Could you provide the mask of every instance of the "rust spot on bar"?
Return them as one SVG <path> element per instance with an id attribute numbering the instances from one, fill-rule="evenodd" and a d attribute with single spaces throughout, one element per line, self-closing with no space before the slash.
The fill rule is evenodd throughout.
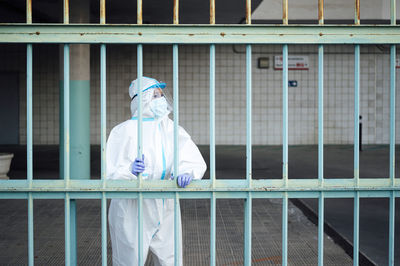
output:
<path id="1" fill-rule="evenodd" d="M 360 25 L 360 0 L 355 0 L 355 23 L 356 25 Z"/>
<path id="2" fill-rule="evenodd" d="M 224 32 L 221 32 L 220 34 L 223 38 L 226 34 Z"/>
<path id="3" fill-rule="evenodd" d="M 26 16 L 27 24 L 31 24 L 32 22 L 32 0 L 27 0 L 26 3 Z"/>
<path id="4" fill-rule="evenodd" d="M 320 31 L 319 36 L 323 36 L 323 33 L 321 32 Z"/>
<path id="5" fill-rule="evenodd" d="M 249 24 L 250 26 L 251 22 L 251 0 L 246 0 L 246 24 Z"/>
<path id="6" fill-rule="evenodd" d="M 100 24 L 105 24 L 106 18 L 106 13 L 105 0 L 100 0 Z"/>
<path id="7" fill-rule="evenodd" d="M 324 24 L 324 1 L 322 0 L 318 0 L 318 16 L 319 24 L 322 25 Z"/>
<path id="8" fill-rule="evenodd" d="M 143 23 L 142 16 L 142 0 L 137 0 L 137 24 L 141 25 Z"/>
<path id="9" fill-rule="evenodd" d="M 64 0 L 64 24 L 69 24 L 69 0 Z"/>
<path id="10" fill-rule="evenodd" d="M 215 24 L 215 0 L 210 0 L 210 24 Z"/>
<path id="11" fill-rule="evenodd" d="M 137 35 L 142 36 L 142 33 L 140 32 L 137 33 L 139 34 Z"/>
<path id="12" fill-rule="evenodd" d="M 80 36 L 84 36 L 84 33 L 80 33 Z"/>
<path id="13" fill-rule="evenodd" d="M 174 0 L 173 15 L 173 24 L 179 24 L 179 0 Z"/>
<path id="14" fill-rule="evenodd" d="M 288 25 L 288 0 L 283 0 L 282 3 L 283 3 L 282 10 L 283 8 L 283 13 L 282 17 L 283 23 L 284 25 Z"/>
<path id="15" fill-rule="evenodd" d="M 40 35 L 40 32 L 38 31 L 34 34 L 39 35 Z"/>
<path id="16" fill-rule="evenodd" d="M 194 36 L 194 34 L 189 34 L 189 36 Z"/>

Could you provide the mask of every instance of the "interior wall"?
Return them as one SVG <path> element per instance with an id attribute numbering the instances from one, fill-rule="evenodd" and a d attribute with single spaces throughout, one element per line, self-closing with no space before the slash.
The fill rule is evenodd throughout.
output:
<path id="1" fill-rule="evenodd" d="M 217 45 L 216 54 L 216 143 L 240 145 L 246 142 L 246 99 L 245 46 Z M 324 135 L 326 144 L 353 144 L 354 112 L 354 46 L 331 45 L 325 47 L 324 68 Z M 282 71 L 273 69 L 273 56 L 281 54 L 282 49 L 280 45 L 253 46 L 252 66 L 253 72 L 253 143 L 261 145 L 278 145 L 282 143 Z M 191 135 L 197 144 L 209 144 L 209 47 L 205 45 L 187 45 L 179 47 L 180 110 L 180 123 Z M 360 112 L 362 116 L 364 144 L 380 144 L 389 143 L 389 59 L 387 47 L 361 46 Z M 59 50 L 58 45 L 34 45 L 33 98 L 33 130 L 34 144 L 57 144 L 59 140 L 59 79 L 58 62 Z M 318 144 L 318 69 L 317 45 L 289 45 L 289 55 L 303 55 L 309 57 L 309 70 L 289 70 L 289 80 L 297 80 L 298 86 L 289 88 L 289 145 Z M 136 45 L 107 45 L 107 133 L 117 124 L 129 118 L 130 114 L 128 88 L 130 83 L 136 76 Z M 0 54 L 0 71 L 15 71 L 19 72 L 20 100 L 20 144 L 26 143 L 26 47 L 22 45 L 0 45 Z M 165 45 L 153 46 L 145 45 L 144 50 L 144 74 L 166 82 L 172 95 L 172 47 Z M 91 53 L 91 144 L 100 144 L 100 57 L 99 47 L 92 45 Z M 269 57 L 270 67 L 266 69 L 258 69 L 257 64 L 258 57 Z M 399 143 L 399 106 L 396 108 L 396 143 Z M 396 102 L 400 102 L 398 92 Z"/>

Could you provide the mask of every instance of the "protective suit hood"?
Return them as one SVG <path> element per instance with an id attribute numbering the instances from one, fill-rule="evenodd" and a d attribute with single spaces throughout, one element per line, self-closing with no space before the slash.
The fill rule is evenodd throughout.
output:
<path id="1" fill-rule="evenodd" d="M 140 87 L 141 85 L 142 95 L 143 117 L 147 118 L 151 117 L 155 118 L 159 120 L 163 118 L 169 114 L 172 110 L 171 102 L 169 98 L 164 94 L 167 104 L 167 112 L 161 117 L 157 117 L 152 110 L 150 103 L 153 101 L 154 90 L 158 88 L 163 90 L 166 86 L 166 83 L 160 82 L 155 79 L 147 77 L 142 77 Z M 129 93 L 131 100 L 131 111 L 132 117 L 137 117 L 138 113 L 138 94 L 139 90 L 138 85 L 138 79 L 136 79 L 131 82 L 129 89 Z"/>

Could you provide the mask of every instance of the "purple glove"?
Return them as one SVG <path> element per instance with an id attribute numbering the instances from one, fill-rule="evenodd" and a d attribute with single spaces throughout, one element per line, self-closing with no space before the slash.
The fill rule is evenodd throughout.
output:
<path id="1" fill-rule="evenodd" d="M 142 154 L 142 159 L 137 158 L 132 164 L 131 171 L 135 176 L 138 176 L 139 173 L 142 173 L 145 169 L 144 158 L 144 154 Z"/>
<path id="2" fill-rule="evenodd" d="M 193 178 L 191 175 L 187 174 L 180 174 L 182 175 L 178 175 L 177 180 L 178 185 L 182 188 L 184 188 L 188 185 L 189 185 Z"/>

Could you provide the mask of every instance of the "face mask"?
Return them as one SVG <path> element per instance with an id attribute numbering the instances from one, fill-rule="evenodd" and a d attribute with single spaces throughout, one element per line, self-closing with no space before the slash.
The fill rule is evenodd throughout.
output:
<path id="1" fill-rule="evenodd" d="M 150 108 L 153 113 L 157 119 L 158 118 L 164 116 L 168 111 L 168 105 L 166 100 L 165 97 L 161 97 L 151 101 L 150 104 Z"/>

